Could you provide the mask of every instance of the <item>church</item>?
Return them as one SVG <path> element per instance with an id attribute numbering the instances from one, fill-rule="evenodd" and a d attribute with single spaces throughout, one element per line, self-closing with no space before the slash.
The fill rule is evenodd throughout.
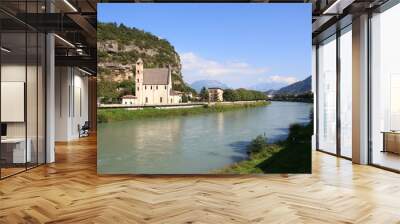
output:
<path id="1" fill-rule="evenodd" d="M 122 104 L 143 105 L 152 105 L 173 104 L 177 104 L 181 103 L 182 99 L 182 92 L 174 91 L 172 87 L 171 68 L 160 68 L 144 69 L 143 63 L 142 59 L 139 58 L 136 63 L 135 68 L 135 76 L 134 80 L 135 84 L 135 95 L 126 95 L 122 97 Z"/>

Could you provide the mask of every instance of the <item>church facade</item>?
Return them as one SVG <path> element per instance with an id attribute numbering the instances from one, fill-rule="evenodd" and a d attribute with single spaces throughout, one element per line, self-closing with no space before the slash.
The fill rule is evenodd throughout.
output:
<path id="1" fill-rule="evenodd" d="M 181 103 L 182 99 L 182 92 L 174 91 L 172 87 L 171 68 L 160 68 L 144 69 L 143 62 L 140 58 L 135 65 L 135 76 L 134 80 L 135 84 L 135 95 L 127 95 L 122 97 L 122 104 L 145 105 L 155 105 L 172 104 L 176 104 Z"/>

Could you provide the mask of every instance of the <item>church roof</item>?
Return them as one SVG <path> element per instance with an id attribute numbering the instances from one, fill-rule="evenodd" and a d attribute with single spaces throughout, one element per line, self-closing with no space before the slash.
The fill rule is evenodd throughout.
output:
<path id="1" fill-rule="evenodd" d="M 146 85 L 168 85 L 169 79 L 169 69 L 167 68 L 154 68 L 152 69 L 144 69 L 143 76 L 143 84 Z"/>
<path id="2" fill-rule="evenodd" d="M 122 96 L 122 99 L 135 99 L 138 97 L 131 95 L 126 95 Z"/>

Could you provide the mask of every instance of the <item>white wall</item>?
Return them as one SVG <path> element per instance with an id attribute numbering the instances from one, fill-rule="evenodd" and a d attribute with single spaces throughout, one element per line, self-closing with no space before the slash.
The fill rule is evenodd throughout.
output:
<path id="1" fill-rule="evenodd" d="M 44 153 L 45 148 L 44 136 L 45 132 L 44 128 L 45 124 L 44 113 L 44 84 L 43 79 L 44 75 L 41 71 L 41 67 L 16 63 L 3 63 L 1 67 L 2 83 L 2 98 L 9 98 L 15 100 L 8 103 L 15 103 L 14 108 L 12 107 L 3 105 L 1 109 L 3 114 L 18 114 L 18 120 L 5 122 L 7 125 L 7 137 L 12 138 L 24 138 L 25 134 L 29 140 L 29 147 L 31 150 L 32 162 L 36 162 L 37 158 L 39 163 L 43 163 L 45 158 Z M 24 84 L 20 88 L 16 89 L 16 86 L 12 86 L 13 90 L 18 92 L 13 93 L 4 88 L 5 83 Z M 7 96 L 7 94 L 20 95 L 17 99 Z M 26 112 L 26 120 L 24 118 Z M 26 100 L 25 97 L 25 90 L 26 92 Z"/>
<path id="2" fill-rule="evenodd" d="M 78 125 L 83 125 L 85 121 L 88 121 L 88 78 L 81 72 L 78 69 L 70 67 L 56 67 L 56 76 L 55 107 L 55 141 L 68 141 L 79 138 Z"/>
<path id="3" fill-rule="evenodd" d="M 142 104 L 146 104 L 146 97 L 148 98 L 148 102 L 147 104 L 168 104 L 169 98 L 169 94 L 171 87 L 171 85 L 167 85 L 167 89 L 166 87 L 165 89 L 166 85 L 142 85 L 142 92 L 140 96 L 142 97 Z M 162 103 L 160 103 L 160 97 L 162 97 Z"/>

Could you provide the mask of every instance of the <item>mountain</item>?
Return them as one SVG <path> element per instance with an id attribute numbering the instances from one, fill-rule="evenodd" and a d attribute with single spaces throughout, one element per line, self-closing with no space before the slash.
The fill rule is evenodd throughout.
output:
<path id="1" fill-rule="evenodd" d="M 128 27 L 123 24 L 118 25 L 115 23 L 103 23 L 99 22 L 97 26 L 97 43 L 99 79 L 114 82 L 129 81 L 132 75 L 134 65 L 138 58 L 142 59 L 144 63 L 144 68 L 163 68 L 171 66 L 172 74 L 173 89 L 185 92 L 192 91 L 183 80 L 182 73 L 182 68 L 180 58 L 174 47 L 168 40 L 159 38 L 151 33 L 132 27 Z"/>
<path id="2" fill-rule="evenodd" d="M 248 89 L 254 90 L 261 91 L 276 90 L 283 87 L 284 85 L 280 83 L 261 83 L 248 87 Z"/>
<path id="3" fill-rule="evenodd" d="M 306 93 L 311 91 L 311 76 L 310 76 L 305 79 L 301 81 L 296 82 L 280 89 L 273 93 L 274 95 L 291 94 L 299 94 Z"/>
<path id="4" fill-rule="evenodd" d="M 277 90 L 270 89 L 270 90 L 263 92 L 267 95 L 272 95 L 276 94 Z"/>
<path id="5" fill-rule="evenodd" d="M 218 87 L 224 89 L 228 89 L 229 87 L 225 84 L 215 80 L 201 80 L 193 82 L 190 86 L 194 89 L 199 93 L 203 87 L 209 88 L 214 87 Z"/>

